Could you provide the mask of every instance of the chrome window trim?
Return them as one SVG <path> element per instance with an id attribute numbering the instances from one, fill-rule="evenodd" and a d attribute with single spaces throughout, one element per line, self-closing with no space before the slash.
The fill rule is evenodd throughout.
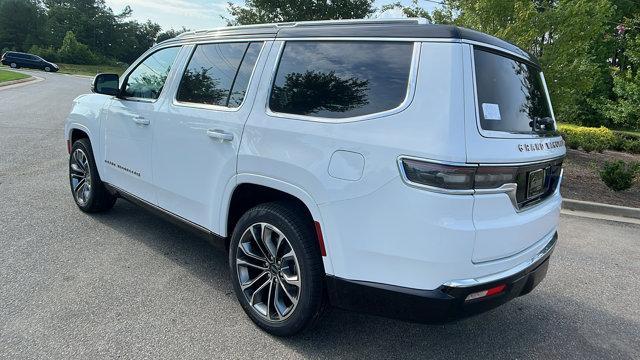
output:
<path id="1" fill-rule="evenodd" d="M 238 107 L 232 108 L 227 106 L 195 103 L 179 101 L 177 97 L 179 89 L 184 73 L 187 69 L 194 53 L 199 45 L 206 45 L 215 44 L 219 42 L 209 42 L 205 43 L 199 43 L 194 45 L 190 52 L 186 63 L 178 81 L 172 100 L 172 106 L 177 107 L 193 108 L 217 111 L 236 112 L 242 108 L 246 99 L 246 94 L 241 103 Z M 247 85 L 247 90 L 251 87 L 255 72 L 259 61 L 265 47 L 266 41 L 261 41 L 262 45 L 258 54 Z M 252 42 L 261 42 L 259 41 L 234 41 L 240 43 L 246 42 L 248 45 Z M 232 42 L 230 41 L 225 41 L 225 43 Z M 241 62 L 239 66 L 243 66 Z"/>
<path id="2" fill-rule="evenodd" d="M 385 117 L 399 113 L 405 110 L 412 103 L 415 93 L 421 50 L 421 43 L 413 41 L 406 42 L 413 42 L 412 58 L 409 70 L 406 95 L 404 99 L 397 107 L 379 112 L 359 116 L 340 118 L 330 118 L 315 116 L 292 114 L 272 111 L 270 108 L 270 99 L 276 75 L 285 46 L 287 41 L 367 41 L 367 38 L 301 38 L 292 40 L 290 39 L 280 40 L 279 47 L 277 57 L 271 72 L 268 91 L 265 103 L 265 112 L 267 116 L 293 120 L 297 120 L 324 123 L 348 123 L 375 119 Z M 383 39 L 384 41 L 393 42 L 392 40 Z"/>
<path id="3" fill-rule="evenodd" d="M 485 164 L 465 163 L 441 161 L 402 155 L 397 158 L 397 163 L 402 181 L 408 186 L 433 192 L 442 194 L 455 195 L 476 195 L 499 194 L 506 194 L 517 213 L 520 213 L 546 203 L 552 199 L 552 195 L 539 202 L 535 202 L 523 207 L 519 207 L 517 199 L 517 193 L 518 185 L 515 183 L 507 183 L 497 188 L 461 190 L 449 189 L 440 188 L 413 182 L 407 176 L 402 162 L 404 159 L 420 161 L 430 163 L 455 166 L 460 167 L 472 167 L 476 168 L 483 167 L 510 167 L 542 164 L 565 158 L 564 156 L 538 161 L 520 163 L 502 164 Z M 554 195 L 559 192 L 564 170 L 561 169 L 558 183 L 553 192 Z"/>
<path id="4" fill-rule="evenodd" d="M 519 264 L 512 268 L 493 274 L 477 278 L 461 279 L 448 281 L 441 286 L 456 288 L 466 288 L 486 284 L 508 278 L 540 263 L 552 252 L 556 245 L 558 236 L 556 231 L 553 232 L 544 237 L 542 241 L 550 237 L 551 237 L 543 248 L 533 257 Z M 476 264 L 490 263 L 489 262 L 502 260 L 500 259 L 477 263 Z M 529 249 L 529 248 L 511 256 L 515 256 Z"/>

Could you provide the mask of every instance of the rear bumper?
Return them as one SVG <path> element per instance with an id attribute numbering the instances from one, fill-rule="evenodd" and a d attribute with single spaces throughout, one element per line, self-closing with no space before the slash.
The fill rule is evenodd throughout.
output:
<path id="1" fill-rule="evenodd" d="M 327 287 L 331 303 L 337 307 L 349 310 L 405 320 L 415 322 L 433 323 L 450 321 L 480 313 L 492 309 L 505 303 L 516 297 L 524 295 L 530 292 L 542 281 L 546 275 L 549 263 L 549 258 L 555 247 L 557 233 L 545 248 L 525 266 L 519 266 L 510 271 L 484 278 L 453 281 L 443 285 L 434 290 L 420 290 L 390 285 L 342 279 L 337 277 L 327 277 Z M 468 295 L 494 287 L 502 284 L 506 285 L 505 290 L 499 294 L 475 300 L 465 301 Z"/>

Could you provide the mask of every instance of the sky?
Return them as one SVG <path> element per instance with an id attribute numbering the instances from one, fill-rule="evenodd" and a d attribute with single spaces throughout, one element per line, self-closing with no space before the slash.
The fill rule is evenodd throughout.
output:
<path id="1" fill-rule="evenodd" d="M 111 7 L 115 13 L 119 12 L 128 4 L 133 10 L 132 18 L 136 20 L 143 21 L 149 19 L 161 25 L 164 30 L 173 28 L 178 29 L 185 27 L 193 30 L 211 28 L 223 26 L 227 24 L 221 16 L 228 16 L 226 9 L 228 0 L 105 0 L 107 6 Z M 383 5 L 396 2 L 398 0 L 375 0 L 375 6 L 379 8 Z M 421 6 L 432 9 L 436 6 L 434 3 L 420 0 Z M 385 14 L 385 17 L 393 17 L 401 15 L 398 11 L 397 13 Z M 405 4 L 410 4 L 411 0 L 402 0 L 401 2 Z M 233 3 L 242 3 L 242 1 L 234 0 Z"/>

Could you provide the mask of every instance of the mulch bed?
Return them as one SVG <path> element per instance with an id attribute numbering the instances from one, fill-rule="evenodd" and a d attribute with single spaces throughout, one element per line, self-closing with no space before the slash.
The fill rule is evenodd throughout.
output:
<path id="1" fill-rule="evenodd" d="M 637 181 L 629 190 L 618 192 L 609 189 L 600 179 L 599 172 L 606 161 L 623 160 L 627 162 L 640 162 L 640 155 L 637 155 L 611 151 L 605 151 L 602 153 L 593 152 L 589 153 L 577 150 L 567 149 L 567 157 L 563 164 L 564 172 L 564 177 L 561 188 L 561 192 L 563 197 L 572 199 L 597 202 L 615 205 L 640 208 L 640 181 Z"/>

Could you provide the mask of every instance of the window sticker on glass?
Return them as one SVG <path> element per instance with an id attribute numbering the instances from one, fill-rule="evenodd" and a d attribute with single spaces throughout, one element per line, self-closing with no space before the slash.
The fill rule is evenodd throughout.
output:
<path id="1" fill-rule="evenodd" d="M 488 103 L 482 103 L 482 107 L 484 119 L 487 120 L 501 120 L 500 108 L 498 104 Z"/>

